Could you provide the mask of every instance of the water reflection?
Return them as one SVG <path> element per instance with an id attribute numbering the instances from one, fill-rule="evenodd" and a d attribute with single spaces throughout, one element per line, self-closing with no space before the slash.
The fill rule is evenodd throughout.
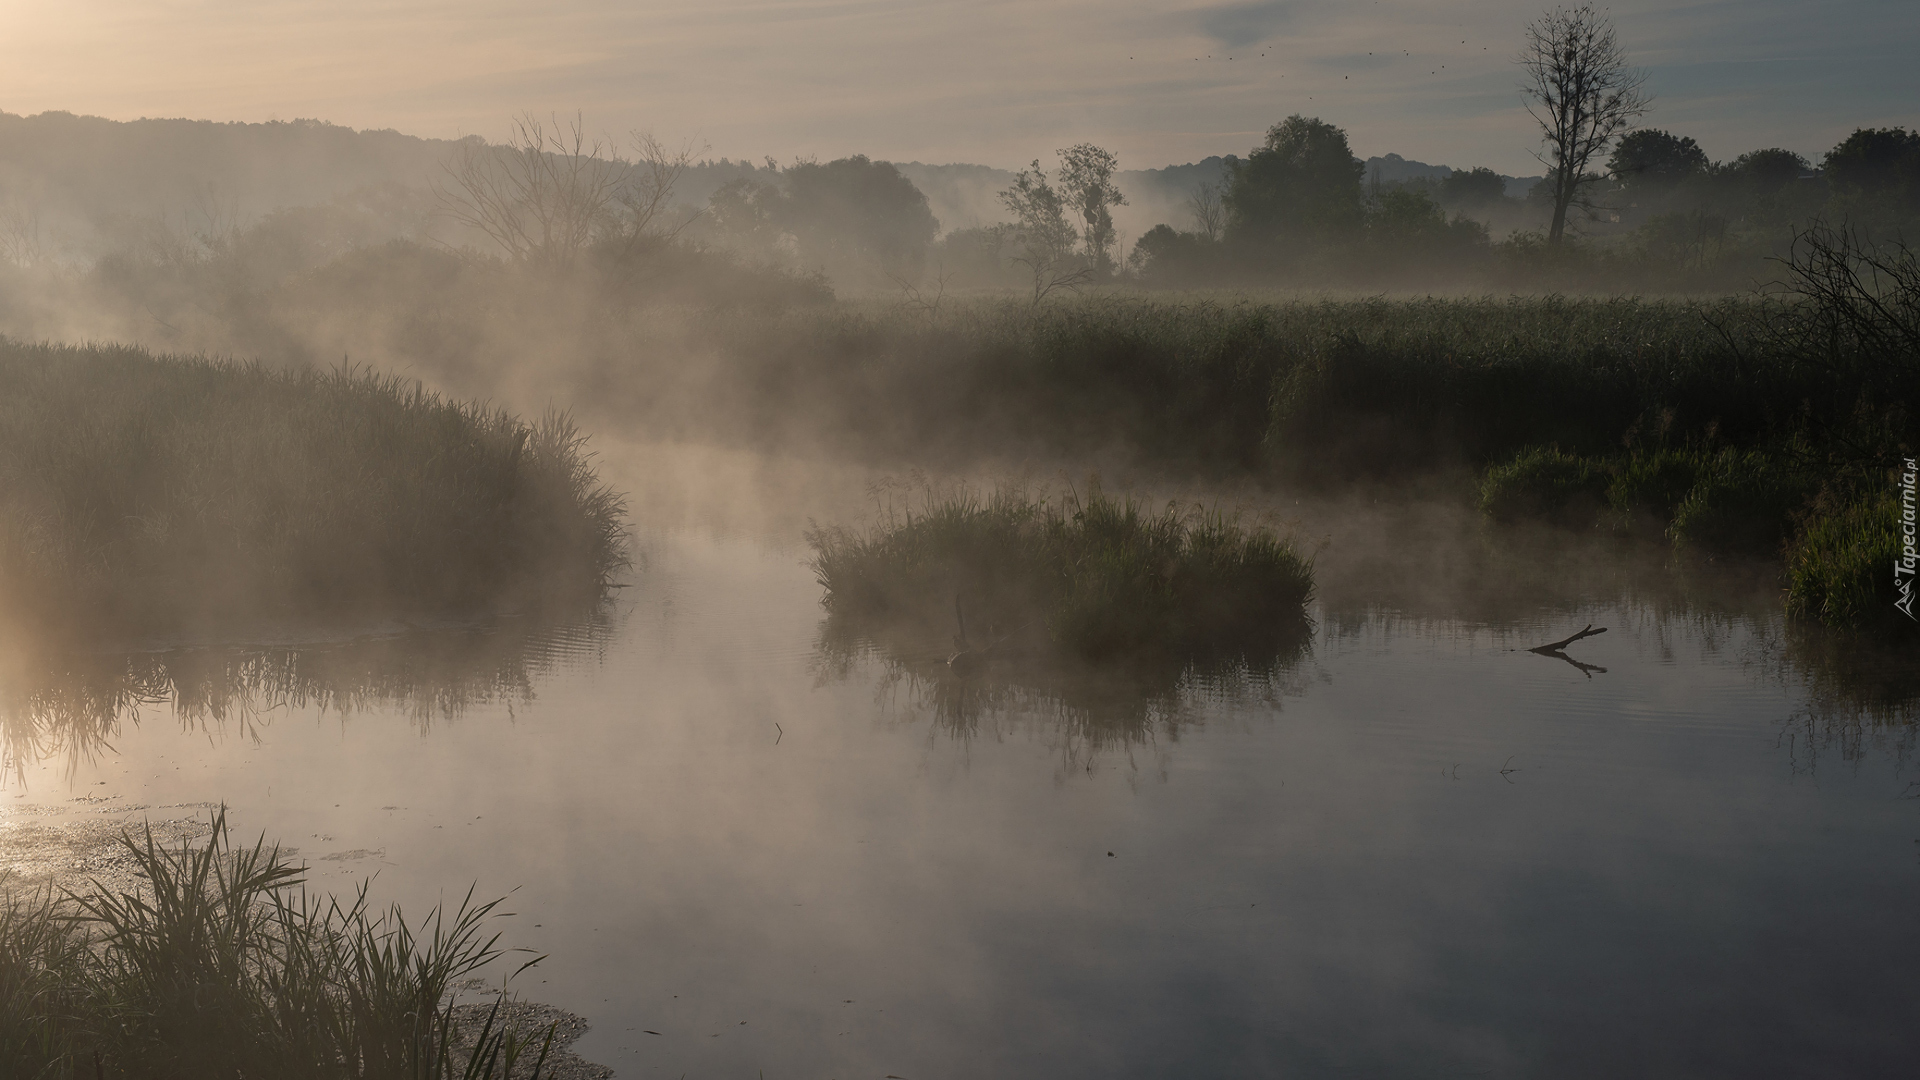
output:
<path id="1" fill-rule="evenodd" d="M 355 636 L 350 639 L 274 645 L 206 645 L 127 653 L 82 653 L 44 657 L 14 655 L 0 678 L 0 774 L 20 782 L 27 765 L 65 757 L 69 771 L 109 748 L 124 726 L 164 708 L 185 732 L 231 735 L 258 741 L 261 728 L 285 710 L 351 715 L 376 711 L 405 714 L 421 732 L 481 705 L 504 704 L 510 710 L 533 700 L 536 683 L 560 668 L 602 656 L 618 619 L 604 607 L 563 619 L 504 619 L 484 624 Z"/>
<path id="2" fill-rule="evenodd" d="M 1837 752 L 1843 762 L 1858 762 L 1870 755 L 1884 755 L 1902 767 L 1911 759 L 1920 735 L 1920 664 L 1914 660 L 1915 643 L 1892 641 L 1868 635 L 1830 632 L 1816 627 L 1789 627 L 1769 647 L 1770 662 L 1763 661 L 1760 669 L 1806 703 L 1787 720 L 1781 740 L 1792 755 L 1796 770 L 1812 773 L 1821 758 Z"/>
<path id="3" fill-rule="evenodd" d="M 1264 640 L 1195 657 L 1137 656 L 1124 663 L 1093 665 L 1049 660 L 1018 654 L 1000 657 L 977 672 L 959 675 L 946 664 L 935 629 L 905 626 L 864 626 L 832 616 L 821 623 L 815 647 L 816 684 L 849 679 L 866 663 L 877 665 L 876 696 L 898 717 L 930 719 L 933 731 L 958 741 L 1001 737 L 1019 730 L 1037 733 L 1058 748 L 1068 766 L 1084 766 L 1099 752 L 1178 742 L 1183 730 L 1212 717 L 1248 710 L 1276 710 L 1285 696 L 1298 692 L 1313 649 L 1310 624 L 1289 625 Z"/>

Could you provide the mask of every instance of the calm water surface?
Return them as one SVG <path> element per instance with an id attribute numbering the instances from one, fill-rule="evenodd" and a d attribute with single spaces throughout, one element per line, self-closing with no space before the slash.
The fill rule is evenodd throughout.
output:
<path id="1" fill-rule="evenodd" d="M 146 658 L 149 703 L 98 743 L 20 749 L 0 803 L 81 813 L 80 796 L 151 807 L 224 800 L 241 832 L 297 846 L 325 888 L 377 873 L 375 892 L 421 913 L 436 899 L 513 891 L 507 941 L 549 956 L 515 985 L 593 1020 L 577 1050 L 626 1076 L 906 1078 L 1248 1076 L 1884 1076 L 1906 1074 L 1920 1045 L 1920 801 L 1911 799 L 1913 714 L 1899 655 L 1849 663 L 1788 635 L 1768 604 L 1648 590 L 1615 577 L 1472 603 L 1367 596 L 1366 580 L 1393 572 L 1333 550 L 1311 647 L 1271 669 L 1116 684 L 953 682 L 922 653 L 831 642 L 795 530 L 690 528 L 643 535 L 645 566 L 601 625 L 414 635 L 295 649 L 179 650 Z M 1524 650 L 1592 623 L 1611 630 L 1569 649 L 1595 672 Z"/>

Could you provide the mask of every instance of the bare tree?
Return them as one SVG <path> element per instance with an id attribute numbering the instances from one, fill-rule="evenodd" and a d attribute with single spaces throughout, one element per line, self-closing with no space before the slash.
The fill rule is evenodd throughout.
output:
<path id="1" fill-rule="evenodd" d="M 204 188 L 196 188 L 190 210 L 186 216 L 188 230 L 193 238 L 198 241 L 207 254 L 218 255 L 230 252 L 242 229 L 237 195 L 221 193 L 213 182 L 208 182 Z"/>
<path id="2" fill-rule="evenodd" d="M 631 136 L 635 158 L 623 171 L 623 182 L 613 199 L 623 211 L 615 227 L 622 253 L 626 254 L 650 239 L 670 240 L 700 217 L 704 210 L 678 215 L 678 221 L 671 220 L 671 198 L 678 181 L 704 147 L 697 150 L 690 141 L 671 151 L 650 132 L 634 131 Z"/>
<path id="3" fill-rule="evenodd" d="M 1528 26 L 1526 43 L 1517 59 L 1528 75 L 1522 86 L 1529 112 L 1540 126 L 1546 150 L 1535 155 L 1548 168 L 1548 182 L 1552 185 L 1553 213 L 1548 242 L 1556 246 L 1562 241 L 1569 207 L 1577 203 L 1583 187 L 1594 179 L 1587 167 L 1619 135 L 1648 110 L 1650 99 L 1643 91 L 1646 75 L 1628 64 L 1611 23 L 1588 3 L 1575 8 L 1555 8 Z"/>
<path id="4" fill-rule="evenodd" d="M 499 148 L 476 142 L 463 143 L 457 158 L 445 167 L 452 186 L 435 190 L 448 215 L 461 224 L 485 233 L 514 259 L 549 268 L 566 267 L 605 230 L 624 185 L 626 169 L 603 138 L 589 138 L 578 115 L 567 125 L 525 114 L 515 120 L 509 141 Z"/>
<path id="5" fill-rule="evenodd" d="M 41 239 L 41 220 L 38 212 L 10 207 L 0 214 L 0 262 L 24 268 L 34 268 L 46 258 Z"/>
<path id="6" fill-rule="evenodd" d="M 1209 241 L 1218 241 L 1224 229 L 1226 218 L 1225 208 L 1222 199 L 1222 187 L 1220 183 L 1208 181 L 1201 183 L 1187 199 L 1187 206 L 1193 218 L 1197 231 Z"/>
<path id="7" fill-rule="evenodd" d="M 1013 186 L 1000 192 L 999 199 L 1017 218 L 1016 252 L 1011 261 L 1029 268 L 1033 281 L 1033 302 L 1035 306 L 1050 293 L 1059 289 L 1075 290 L 1093 277 L 1093 268 L 1073 251 L 1079 236 L 1065 214 L 1066 201 L 1048 180 L 1036 159 L 1030 167 L 1017 175 Z"/>

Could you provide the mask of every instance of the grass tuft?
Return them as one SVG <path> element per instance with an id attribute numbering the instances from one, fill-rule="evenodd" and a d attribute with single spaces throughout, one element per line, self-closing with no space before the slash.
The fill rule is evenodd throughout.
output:
<path id="1" fill-rule="evenodd" d="M 1877 497 L 1857 499 L 1831 513 L 1816 516 L 1787 549 L 1787 615 L 1843 628 L 1900 627 L 1915 631 L 1914 623 L 1895 608 L 1894 566 L 1902 554 L 1899 530 L 1901 506 L 1889 493 Z"/>
<path id="2" fill-rule="evenodd" d="M 397 909 L 371 911 L 365 885 L 346 903 L 301 890 L 302 872 L 276 847 L 231 845 L 222 810 L 204 844 L 164 848 L 151 835 L 122 837 L 146 886 L 134 893 L 96 893 L 57 900 L 50 891 L 0 898 L 0 1049 L 12 1076 L 67 1080 L 88 1078 L 281 1077 L 296 1080 L 505 1080 L 513 1065 L 539 1048 L 541 1034 L 489 1024 L 466 1053 L 455 1052 L 453 983 L 501 957 L 498 935 L 485 932 L 499 902 L 475 903 L 470 892 L 456 911 L 436 910 L 416 928 Z"/>
<path id="3" fill-rule="evenodd" d="M 811 564 L 826 594 L 824 604 L 838 617 L 909 617 L 944 623 L 960 606 L 975 649 L 1004 636 L 1040 643 L 1083 659 L 1106 659 L 1146 652 L 1204 652 L 1223 649 L 1265 649 L 1304 630 L 1313 581 L 1311 561 L 1270 530 L 1245 527 L 1218 513 L 1151 512 L 1133 499 L 1110 499 L 1096 490 L 1087 497 L 1048 502 L 1001 490 L 983 500 L 971 492 L 935 499 L 865 535 L 840 528 L 811 528 L 807 538 L 815 553 Z"/>

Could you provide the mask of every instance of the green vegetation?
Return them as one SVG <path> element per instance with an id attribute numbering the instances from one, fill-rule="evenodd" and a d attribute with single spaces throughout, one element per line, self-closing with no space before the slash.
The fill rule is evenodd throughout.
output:
<path id="1" fill-rule="evenodd" d="M 48 623 L 154 632 L 217 619 L 436 614 L 595 596 L 625 559 L 621 499 L 597 482 L 576 429 L 561 415 L 531 425 L 500 411 L 447 401 L 404 380 L 348 370 L 327 373 L 272 371 L 255 364 L 155 356 L 128 348 L 32 346 L 0 341 L 0 594 L 14 613 Z"/>
<path id="2" fill-rule="evenodd" d="M 843 529 L 815 528 L 807 535 L 816 555 L 812 563 L 834 616 L 848 618 L 899 616 L 944 622 L 956 606 L 972 612 L 973 628 L 961 625 L 961 648 L 990 649 L 1003 633 L 1024 647 L 1038 639 L 1065 653 L 1087 659 L 1106 659 L 1155 652 L 1181 654 L 1270 649 L 1306 629 L 1304 606 L 1312 590 L 1312 563 L 1270 530 L 1243 527 L 1215 513 L 1149 512 L 1131 499 L 1113 500 L 1095 491 L 1086 500 L 1040 501 L 1001 491 L 983 501 L 970 493 L 935 500 L 862 536 Z"/>
<path id="3" fill-rule="evenodd" d="M 146 885 L 134 894 L 0 896 L 0 1056 L 10 1076 L 47 1080 L 115 1078 L 268 1077 L 313 1080 L 504 1080 L 515 1062 L 541 1064 L 550 1039 L 487 1022 L 474 1039 L 462 1039 L 448 995 L 454 983 L 502 956 L 497 937 L 484 929 L 499 902 L 473 904 L 471 895 L 449 916 L 437 910 L 415 927 L 396 909 L 372 911 L 364 885 L 350 902 L 315 897 L 300 889 L 301 874 L 276 847 L 232 847 L 222 812 L 204 846 L 160 847 L 151 838 L 122 837 Z"/>
<path id="4" fill-rule="evenodd" d="M 1663 449 L 1612 456 L 1581 457 L 1550 448 L 1533 448 L 1487 470 L 1481 483 L 1480 508 L 1498 521 L 1541 518 L 1576 527 L 1598 527 L 1666 536 L 1676 542 L 1714 550 L 1777 551 L 1794 517 L 1820 489 L 1820 479 L 1789 454 L 1721 449 Z"/>
<path id="5" fill-rule="evenodd" d="M 1835 511 L 1815 517 L 1787 549 L 1787 608 L 1789 615 L 1841 626 L 1896 626 L 1909 621 L 1893 607 L 1892 567 L 1901 556 L 1901 506 L 1889 488 L 1886 494 L 1856 498 Z"/>

